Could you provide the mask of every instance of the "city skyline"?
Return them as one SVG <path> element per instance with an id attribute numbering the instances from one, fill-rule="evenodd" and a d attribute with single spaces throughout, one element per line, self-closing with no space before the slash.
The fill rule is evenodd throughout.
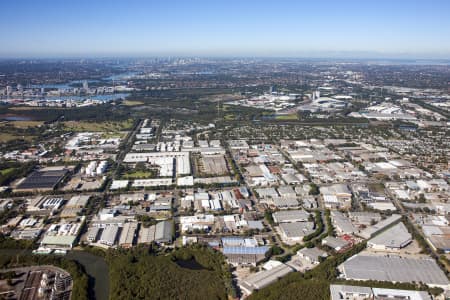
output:
<path id="1" fill-rule="evenodd" d="M 0 58 L 23 57 L 172 56 L 242 56 L 275 57 L 332 57 L 355 58 L 431 58 L 444 59 L 450 57 L 450 21 L 446 15 L 450 8 L 448 1 L 434 1 L 430 4 L 423 1 L 378 1 L 373 3 L 321 1 L 314 3 L 247 1 L 243 3 L 236 1 L 213 3 L 205 1 L 167 1 L 163 3 L 155 1 L 107 1 L 79 1 L 73 2 L 41 1 L 39 7 L 28 0 L 0 3 L 0 27 L 4 29 Z"/>

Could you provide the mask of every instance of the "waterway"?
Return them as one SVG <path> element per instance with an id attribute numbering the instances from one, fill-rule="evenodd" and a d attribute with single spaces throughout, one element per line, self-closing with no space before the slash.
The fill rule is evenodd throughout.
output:
<path id="1" fill-rule="evenodd" d="M 89 276 L 90 280 L 89 284 L 93 286 L 94 298 L 92 299 L 101 300 L 109 300 L 109 268 L 106 262 L 103 258 L 84 251 L 69 251 L 65 258 L 76 261 L 82 265 Z M 18 254 L 23 255 L 31 254 L 31 250 L 15 249 L 0 249 L 0 255 L 6 255 L 13 256 Z"/>
<path id="2" fill-rule="evenodd" d="M 85 269 L 86 273 L 90 276 L 90 284 L 93 284 L 93 290 L 95 294 L 95 300 L 109 300 L 109 268 L 106 262 L 103 258 L 84 251 L 70 251 L 66 256 L 66 258 L 74 260 L 81 264 Z"/>

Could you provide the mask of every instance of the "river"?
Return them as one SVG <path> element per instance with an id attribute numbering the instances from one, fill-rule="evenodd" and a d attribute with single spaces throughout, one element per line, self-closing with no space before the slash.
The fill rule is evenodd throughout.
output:
<path id="1" fill-rule="evenodd" d="M 90 280 L 89 284 L 93 287 L 94 299 L 99 300 L 109 300 L 109 268 L 106 262 L 103 258 L 84 251 L 69 251 L 65 258 L 76 261 L 82 265 L 89 276 Z M 0 255 L 14 255 L 21 254 L 19 255 L 31 254 L 31 250 L 15 249 L 0 249 Z"/>
<path id="2" fill-rule="evenodd" d="M 66 258 L 74 260 L 81 264 L 85 269 L 86 273 L 89 275 L 91 280 L 90 284 L 93 284 L 93 288 L 95 295 L 95 299 L 100 300 L 109 300 L 109 268 L 106 262 L 103 258 L 84 251 L 70 251 L 66 256 Z"/>

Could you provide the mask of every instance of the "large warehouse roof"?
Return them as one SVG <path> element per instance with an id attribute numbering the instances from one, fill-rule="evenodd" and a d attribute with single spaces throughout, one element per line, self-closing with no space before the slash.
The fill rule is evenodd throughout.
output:
<path id="1" fill-rule="evenodd" d="M 379 256 L 355 255 L 341 265 L 343 273 L 346 279 L 363 280 L 374 280 L 400 282 L 421 282 L 433 285 L 449 285 L 449 280 L 438 266 L 434 260 L 430 259 L 418 259 L 387 256 Z"/>
<path id="2" fill-rule="evenodd" d="M 234 246 L 236 247 L 224 247 L 223 249 L 223 253 L 226 254 L 255 254 L 255 255 L 259 254 L 264 255 L 269 249 L 270 248 L 266 246 L 254 247 Z"/>
<path id="3" fill-rule="evenodd" d="M 273 213 L 273 217 L 274 221 L 278 223 L 289 222 L 293 222 L 304 221 L 308 220 L 309 216 L 309 213 L 303 210 L 288 210 L 286 211 L 278 211 Z"/>
<path id="4" fill-rule="evenodd" d="M 28 190 L 35 189 L 54 189 L 61 179 L 68 173 L 68 169 L 62 169 L 60 170 L 38 170 L 34 171 L 23 181 L 19 184 L 18 189 L 30 189 Z"/>
<path id="5" fill-rule="evenodd" d="M 412 235 L 408 231 L 403 223 L 398 223 L 398 224 L 390 228 L 376 236 L 368 241 L 369 245 L 379 245 L 384 246 L 390 248 L 401 248 L 405 246 L 412 241 Z"/>

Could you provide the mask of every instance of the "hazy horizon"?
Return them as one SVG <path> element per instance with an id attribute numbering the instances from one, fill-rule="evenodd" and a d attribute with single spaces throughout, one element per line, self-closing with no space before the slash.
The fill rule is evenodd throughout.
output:
<path id="1" fill-rule="evenodd" d="M 188 2 L 172 0 L 168 1 L 66 1 L 44 0 L 37 3 L 29 0 L 0 2 L 0 28 L 3 28 L 1 58 L 93 57 L 180 56 L 236 56 L 265 57 L 395 58 L 418 59 L 450 59 L 450 20 L 446 14 L 450 9 L 450 2 L 440 0 L 429 3 L 424 1 L 378 1 L 371 3 L 351 0 L 343 3 L 334 1 L 322 1 L 302 3 L 290 0 L 274 2 L 270 1 L 238 1 L 214 2 L 201 0 Z"/>

